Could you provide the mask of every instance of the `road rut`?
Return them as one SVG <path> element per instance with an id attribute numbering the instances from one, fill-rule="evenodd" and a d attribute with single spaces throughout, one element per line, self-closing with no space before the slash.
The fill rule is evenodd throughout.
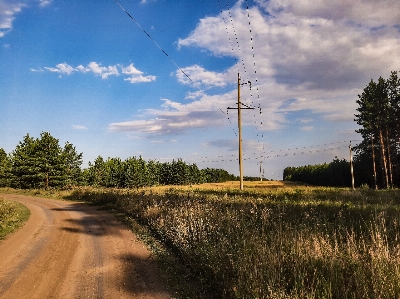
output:
<path id="1" fill-rule="evenodd" d="M 157 298 L 171 298 L 159 273 L 156 265 L 146 247 L 123 225 L 117 221 L 113 215 L 83 203 L 48 199 L 18 195 L 0 194 L 3 198 L 19 202 L 27 206 L 31 211 L 31 216 L 25 225 L 5 240 L 0 241 L 0 298 Z"/>

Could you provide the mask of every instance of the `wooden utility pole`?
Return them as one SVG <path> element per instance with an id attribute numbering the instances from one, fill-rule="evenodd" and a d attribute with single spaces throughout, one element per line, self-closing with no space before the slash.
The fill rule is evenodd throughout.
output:
<path id="1" fill-rule="evenodd" d="M 374 144 L 373 139 L 374 141 L 374 137 L 375 136 L 371 135 L 371 145 L 372 151 L 373 167 L 373 171 L 374 175 L 373 173 L 374 183 L 374 189 L 377 190 L 378 190 L 377 181 L 376 169 L 375 158 L 374 148 Z"/>
<path id="2" fill-rule="evenodd" d="M 240 81 L 241 81 L 239 73 L 238 74 L 238 82 L 237 80 L 238 88 L 238 97 L 237 108 L 232 108 L 228 107 L 227 109 L 237 109 L 238 111 L 238 126 L 239 138 L 238 136 L 239 142 L 239 162 L 240 182 L 240 190 L 243 190 L 243 161 L 242 142 L 242 123 L 241 110 L 244 109 L 255 109 L 241 103 L 240 94 L 240 86 L 246 84 L 250 84 L 251 87 L 251 82 L 249 81 L 241 84 Z M 242 105 L 244 106 L 246 107 L 242 107 Z"/>
<path id="3" fill-rule="evenodd" d="M 351 140 L 350 142 L 349 148 L 350 152 L 350 166 L 351 170 L 352 186 L 352 190 L 355 190 L 354 181 L 354 177 L 353 164 L 352 149 L 351 144 Z"/>
<path id="4" fill-rule="evenodd" d="M 242 142 L 242 128 L 241 109 L 240 89 L 240 81 L 239 72 L 238 75 L 238 100 L 237 104 L 238 114 L 238 123 L 239 143 L 239 162 L 240 182 L 240 190 L 243 190 L 243 161 Z"/>

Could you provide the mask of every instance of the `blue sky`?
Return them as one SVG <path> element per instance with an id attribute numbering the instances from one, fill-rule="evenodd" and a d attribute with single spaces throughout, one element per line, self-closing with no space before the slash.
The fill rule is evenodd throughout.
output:
<path id="1" fill-rule="evenodd" d="M 238 175 L 237 148 L 237 111 L 228 109 L 237 103 L 237 73 L 243 82 L 252 81 L 252 89 L 247 84 L 241 87 L 242 102 L 257 109 L 243 110 L 244 174 L 258 176 L 261 158 L 265 177 L 280 180 L 284 167 L 329 162 L 336 156 L 348 159 L 349 140 L 360 140 L 354 120 L 357 96 L 371 79 L 388 78 L 391 71 L 400 70 L 400 2 L 396 0 L 308 1 L 286 0 L 207 0 L 199 1 L 177 0 L 119 0 L 120 5 L 135 19 L 130 19 L 115 0 L 0 0 L 0 146 L 10 153 L 27 132 L 37 138 L 42 131 L 48 131 L 63 144 L 68 140 L 83 154 L 85 166 L 99 155 L 105 158 L 138 156 L 163 162 L 181 158 L 200 167 L 217 167 Z"/>

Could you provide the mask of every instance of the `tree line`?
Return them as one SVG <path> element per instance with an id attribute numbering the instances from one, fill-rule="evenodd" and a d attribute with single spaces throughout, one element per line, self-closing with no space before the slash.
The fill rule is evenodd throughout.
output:
<path id="1" fill-rule="evenodd" d="M 393 71 L 388 79 L 380 77 L 377 82 L 371 80 L 358 97 L 357 104 L 358 104 L 357 113 L 354 119 L 361 128 L 355 131 L 361 134 L 363 141 L 352 149 L 354 150 L 354 177 L 356 186 L 366 184 L 375 189 L 382 188 L 388 188 L 400 186 L 400 79 L 396 71 Z M 285 180 L 300 181 L 316 185 L 333 186 L 351 186 L 351 180 L 350 161 L 336 159 L 328 164 L 312 165 L 297 167 L 289 167 L 285 168 L 283 176 Z"/>
<path id="2" fill-rule="evenodd" d="M 237 179 L 225 170 L 213 168 L 199 169 L 196 164 L 188 164 L 180 159 L 162 163 L 152 160 L 146 161 L 141 157 L 130 157 L 124 160 L 117 158 L 109 158 L 105 160 L 99 155 L 94 162 L 89 162 L 87 168 L 81 169 L 83 153 L 78 153 L 73 144 L 66 142 L 63 148 L 59 145 L 59 141 L 48 132 L 42 132 L 39 138 L 34 138 L 27 134 L 11 153 L 7 154 L 4 149 L 0 147 L 0 187 L 9 187 L 27 189 L 69 188 L 75 186 L 95 186 L 121 188 L 135 188 L 160 185 L 184 185 L 217 182 L 223 182 Z"/>
<path id="3" fill-rule="evenodd" d="M 358 106 L 355 120 L 361 127 L 357 132 L 361 134 L 363 141 L 355 148 L 356 152 L 355 161 L 363 165 L 365 174 L 364 178 L 369 184 L 375 188 L 389 188 L 395 186 L 399 186 L 400 180 L 400 169 L 399 165 L 400 159 L 399 145 L 400 139 L 400 80 L 396 71 L 393 71 L 388 79 L 380 77 L 377 82 L 371 80 L 365 88 L 357 101 Z"/>
<path id="4" fill-rule="evenodd" d="M 350 163 L 344 159 L 339 160 L 336 156 L 335 158 L 331 163 L 327 163 L 314 165 L 309 165 L 297 167 L 286 167 L 283 172 L 283 180 L 296 181 L 302 182 L 313 185 L 320 186 L 351 187 L 351 182 Z"/>

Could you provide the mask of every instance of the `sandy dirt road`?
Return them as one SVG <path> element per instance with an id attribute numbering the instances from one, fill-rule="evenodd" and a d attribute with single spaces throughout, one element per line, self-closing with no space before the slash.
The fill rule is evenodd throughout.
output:
<path id="1" fill-rule="evenodd" d="M 20 202 L 27 206 L 31 211 L 31 217 L 22 228 L 4 240 L 0 241 L 0 298 L 15 299 L 27 298 L 31 299 L 52 298 L 170 298 L 156 266 L 145 246 L 137 240 L 134 234 L 116 220 L 113 215 L 82 203 L 47 199 L 17 195 L 0 194 L 3 198 Z"/>

